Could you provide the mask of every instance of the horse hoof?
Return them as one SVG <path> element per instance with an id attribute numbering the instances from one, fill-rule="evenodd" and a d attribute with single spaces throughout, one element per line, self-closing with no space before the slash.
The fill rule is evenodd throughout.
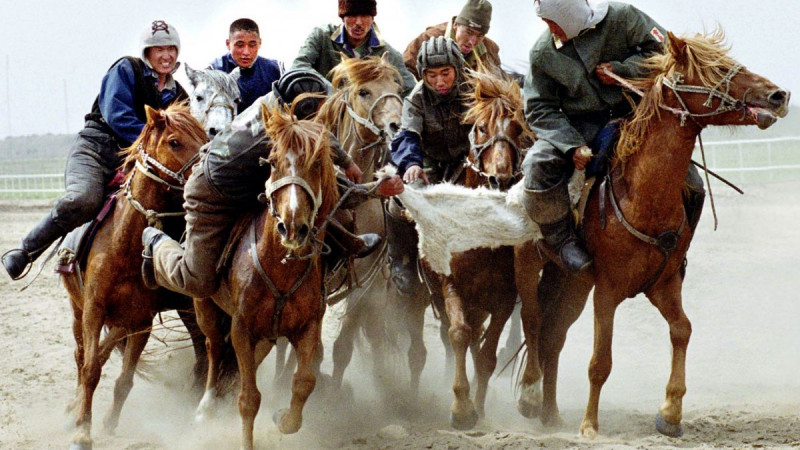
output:
<path id="1" fill-rule="evenodd" d="M 680 422 L 675 424 L 669 422 L 664 419 L 660 412 L 655 416 L 655 425 L 658 432 L 669 437 L 678 438 L 683 435 L 683 431 L 682 426 Z"/>
<path id="2" fill-rule="evenodd" d="M 537 417 L 541 414 L 542 408 L 542 404 L 535 404 L 527 402 L 520 400 L 518 403 L 517 408 L 520 414 L 525 418 L 532 419 Z"/>
<path id="3" fill-rule="evenodd" d="M 546 428 L 551 429 L 558 429 L 562 428 L 565 424 L 564 420 L 563 420 L 559 414 L 547 414 L 543 413 L 540 418 L 541 422 Z"/>
<path id="4" fill-rule="evenodd" d="M 464 415 L 457 415 L 451 412 L 450 422 L 452 427 L 458 430 L 468 430 L 474 428 L 478 420 L 479 416 L 476 410 L 471 410 L 468 414 Z"/>
<path id="5" fill-rule="evenodd" d="M 71 443 L 69 447 L 69 450 L 92 450 L 92 443 Z"/>
<path id="6" fill-rule="evenodd" d="M 285 418 L 289 413 L 289 408 L 284 408 L 275 411 L 272 418 L 279 431 L 283 434 L 292 434 L 297 432 L 300 428 L 300 424 L 295 427 L 288 427 L 283 424 Z"/>

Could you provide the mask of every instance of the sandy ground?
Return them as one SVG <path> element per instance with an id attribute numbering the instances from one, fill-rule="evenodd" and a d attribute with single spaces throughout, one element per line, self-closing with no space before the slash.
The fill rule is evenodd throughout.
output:
<path id="1" fill-rule="evenodd" d="M 319 389 L 307 403 L 303 429 L 295 435 L 281 436 L 270 420 L 273 410 L 287 405 L 287 392 L 273 389 L 273 356 L 268 357 L 259 374 L 263 400 L 256 424 L 256 445 L 260 448 L 404 448 L 461 449 L 484 448 L 800 448 L 800 316 L 798 256 L 800 249 L 800 182 L 781 184 L 745 186 L 744 198 L 717 185 L 716 203 L 720 226 L 715 233 L 709 203 L 690 254 L 689 274 L 684 289 L 684 305 L 693 326 L 687 365 L 687 393 L 684 400 L 684 438 L 674 439 L 658 435 L 652 420 L 663 399 L 671 351 L 666 324 L 643 296 L 628 300 L 619 308 L 616 321 L 614 368 L 601 396 L 600 435 L 595 441 L 585 441 L 576 435 L 588 394 L 586 370 L 592 347 L 591 304 L 572 328 L 561 359 L 559 401 L 566 426 L 553 431 L 516 413 L 512 378 L 504 375 L 492 379 L 485 416 L 471 432 L 456 432 L 449 425 L 450 381 L 443 376 L 444 358 L 435 320 L 429 315 L 425 329 L 429 350 L 420 396 L 412 399 L 400 389 L 379 393 L 371 379 L 368 355 L 357 356 L 346 376 L 349 395 L 334 396 Z M 0 278 L 0 448 L 27 449 L 66 448 L 72 435 L 64 409 L 74 392 L 75 378 L 70 310 L 65 292 L 48 266 L 34 285 L 23 292 L 3 274 Z M 122 413 L 120 426 L 113 435 L 102 431 L 101 420 L 108 406 L 121 359 L 115 354 L 106 366 L 95 400 L 95 449 L 216 449 L 239 448 L 239 419 L 234 397 L 229 397 L 215 420 L 198 426 L 191 420 L 198 397 L 187 388 L 192 354 L 178 343 L 167 345 L 152 339 L 147 349 L 152 373 L 148 379 L 138 378 Z M 0 203 L 0 250 L 10 249 L 44 212 L 42 202 Z M 341 308 L 332 308 L 326 317 L 325 342 L 330 345 L 337 331 Z M 382 376 L 400 386 L 407 382 L 407 369 L 399 362 L 395 371 Z M 331 373 L 331 346 L 327 344 L 323 372 Z M 161 336 L 175 335 L 162 329 Z"/>

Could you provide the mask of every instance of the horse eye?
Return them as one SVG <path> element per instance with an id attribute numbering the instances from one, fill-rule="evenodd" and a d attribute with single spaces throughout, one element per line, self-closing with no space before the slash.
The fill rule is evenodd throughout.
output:
<path id="1" fill-rule="evenodd" d="M 200 95 L 199 95 L 195 97 L 196 101 L 201 102 L 204 100 L 204 97 Z"/>
<path id="2" fill-rule="evenodd" d="M 180 143 L 177 139 L 170 139 L 168 143 L 169 143 L 170 147 L 174 149 L 180 147 L 181 144 Z"/>
<path id="3" fill-rule="evenodd" d="M 370 93 L 369 91 L 365 89 L 361 89 L 360 91 L 359 89 L 358 95 L 362 97 L 366 97 L 370 95 Z"/>
<path id="4" fill-rule="evenodd" d="M 487 133 L 486 132 L 486 126 L 482 124 L 479 124 L 477 127 L 478 131 L 483 134 Z"/>

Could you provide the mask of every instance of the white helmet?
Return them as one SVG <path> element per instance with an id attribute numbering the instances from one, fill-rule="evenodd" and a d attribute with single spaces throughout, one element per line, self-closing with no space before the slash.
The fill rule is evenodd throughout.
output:
<path id="1" fill-rule="evenodd" d="M 175 46 L 180 54 L 180 38 L 176 29 L 162 20 L 155 20 L 143 31 L 140 37 L 141 57 L 147 66 L 151 66 L 145 55 L 147 48 L 159 46 Z"/>

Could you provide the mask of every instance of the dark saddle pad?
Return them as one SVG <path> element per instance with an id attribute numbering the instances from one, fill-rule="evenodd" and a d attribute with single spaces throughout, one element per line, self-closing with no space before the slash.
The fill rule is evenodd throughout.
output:
<path id="1" fill-rule="evenodd" d="M 623 122 L 623 119 L 615 119 L 608 123 L 598 134 L 590 146 L 594 156 L 586 166 L 586 178 L 593 177 L 601 178 L 608 172 L 611 161 L 614 155 L 614 150 L 620 135 L 620 128 Z"/>
<path id="2" fill-rule="evenodd" d="M 56 265 L 54 271 L 61 274 L 73 274 L 78 266 L 85 267 L 87 257 L 98 228 L 114 208 L 118 197 L 118 193 L 110 195 L 97 217 L 72 231 L 68 233 L 58 249 Z"/>

